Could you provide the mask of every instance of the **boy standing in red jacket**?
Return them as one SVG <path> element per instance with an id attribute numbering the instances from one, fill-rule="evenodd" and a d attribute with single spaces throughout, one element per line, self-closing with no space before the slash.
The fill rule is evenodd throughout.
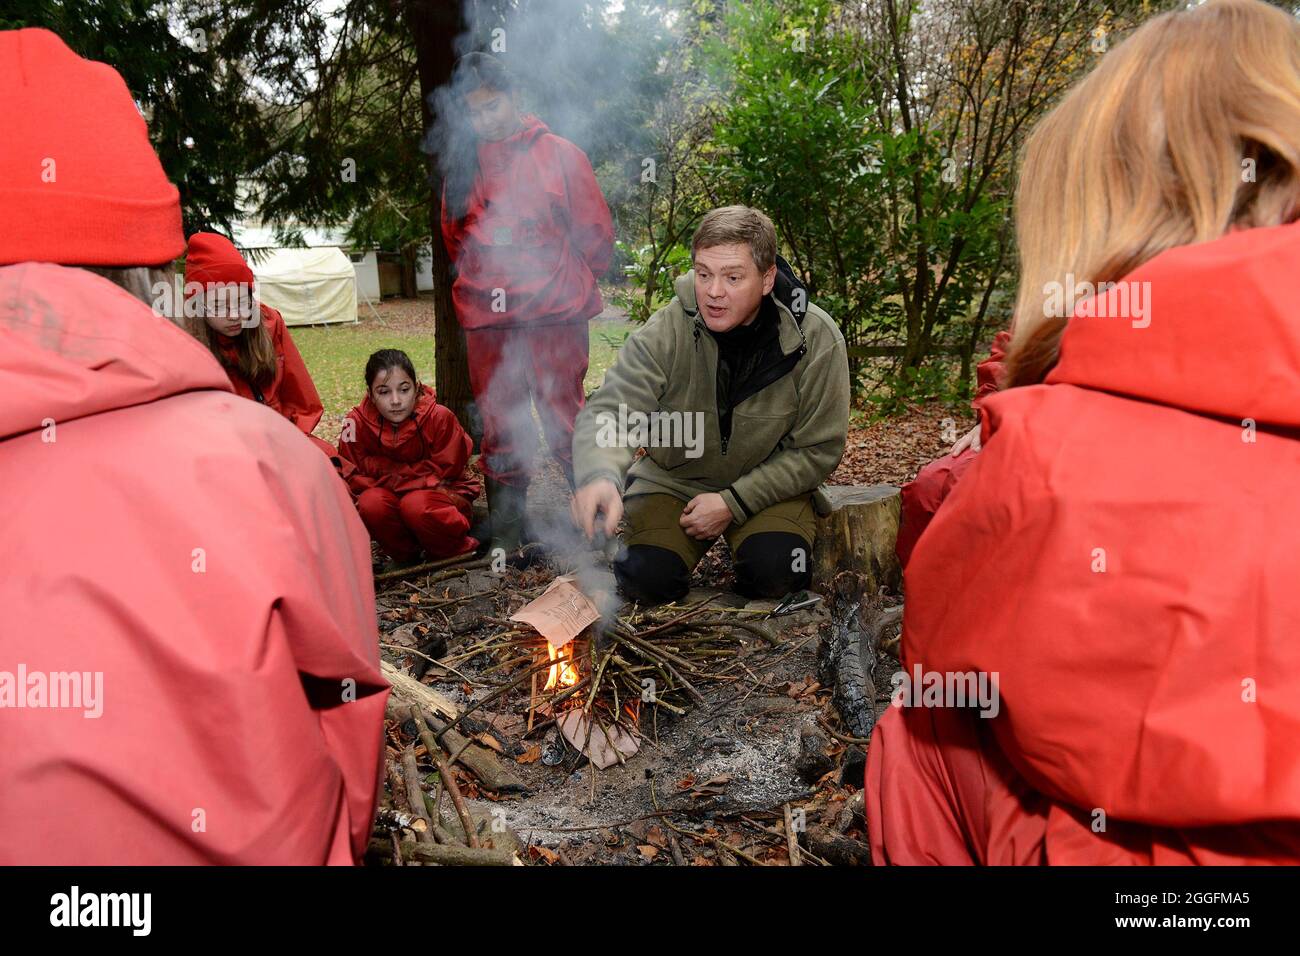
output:
<path id="1" fill-rule="evenodd" d="M 455 82 L 477 142 L 457 153 L 444 188 L 442 231 L 455 270 L 452 297 L 466 337 L 471 385 L 482 421 L 481 463 L 487 479 L 493 547 L 511 552 L 520 546 L 525 502 L 537 440 L 531 405 L 535 404 L 551 453 L 558 459 L 572 488 L 572 438 L 574 421 L 583 404 L 589 340 L 587 321 L 603 309 L 596 279 L 610 267 L 613 233 L 609 211 L 586 155 L 575 145 L 551 132 L 536 116 L 519 114 L 511 80 L 500 63 L 486 54 L 469 54 L 458 63 Z"/>

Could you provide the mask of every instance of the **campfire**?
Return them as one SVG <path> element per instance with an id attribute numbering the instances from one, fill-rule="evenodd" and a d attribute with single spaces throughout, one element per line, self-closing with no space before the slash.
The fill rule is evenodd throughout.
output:
<path id="1" fill-rule="evenodd" d="M 575 686 L 580 678 L 578 661 L 574 654 L 572 643 L 557 649 L 547 640 L 545 647 L 550 663 L 544 690 L 563 689 Z"/>
<path id="2" fill-rule="evenodd" d="M 757 639 L 774 647 L 781 643 L 760 612 L 713 605 L 713 598 L 688 607 L 669 605 L 648 609 L 634 608 L 622 615 L 599 611 L 593 597 L 609 605 L 598 592 L 588 595 L 573 576 L 561 575 L 527 592 L 533 594 L 507 618 L 480 617 L 468 630 L 496 625 L 496 633 L 465 640 L 428 665 L 460 677 L 465 666 L 473 666 L 482 680 L 492 675 L 496 683 L 475 693 L 475 701 L 452 722 L 452 726 L 490 704 L 509 703 L 519 690 L 527 691 L 525 738 L 554 728 L 575 753 L 586 756 L 599 770 L 621 763 L 637 753 L 643 740 L 657 740 L 660 711 L 683 717 L 691 707 L 706 703 L 702 685 L 733 682 L 744 675 L 740 647 Z"/>

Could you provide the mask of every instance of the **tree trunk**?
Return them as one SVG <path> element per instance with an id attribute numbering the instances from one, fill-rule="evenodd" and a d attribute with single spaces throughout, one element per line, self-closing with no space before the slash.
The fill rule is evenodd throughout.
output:
<path id="1" fill-rule="evenodd" d="M 469 407 L 472 400 L 464 339 L 451 299 L 451 262 L 442 238 L 441 225 L 442 176 L 435 155 L 430 160 L 430 226 L 432 253 L 433 294 L 435 314 L 435 383 L 439 401 L 451 408 L 464 428 L 470 429 Z M 434 121 L 429 98 L 432 92 L 449 81 L 456 58 L 454 40 L 465 29 L 460 4 L 425 0 L 407 0 L 405 12 L 415 43 L 424 125 L 427 131 Z"/>
<path id="2" fill-rule="evenodd" d="M 887 485 L 826 486 L 825 491 L 831 503 L 831 514 L 818 517 L 816 537 L 811 564 L 813 589 L 827 594 L 836 575 L 843 570 L 855 570 L 868 581 L 868 590 L 873 594 L 881 585 L 896 590 L 901 586 L 901 570 L 895 550 L 900 521 L 901 501 L 899 488 Z"/>
<path id="3" fill-rule="evenodd" d="M 409 247 L 401 251 L 401 294 L 403 298 L 412 299 L 418 298 L 417 269 L 416 251 Z"/>

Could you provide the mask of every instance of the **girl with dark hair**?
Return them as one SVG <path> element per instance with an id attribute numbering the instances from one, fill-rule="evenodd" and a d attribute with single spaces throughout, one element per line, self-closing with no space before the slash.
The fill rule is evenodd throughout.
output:
<path id="1" fill-rule="evenodd" d="M 574 144 L 554 134 L 535 116 L 520 113 L 510 78 L 500 62 L 485 54 L 469 54 L 458 63 L 451 91 L 453 108 L 469 120 L 464 135 L 451 135 L 445 151 L 442 232 L 455 269 L 452 295 L 458 318 L 465 331 L 471 385 L 482 422 L 481 462 L 487 478 L 493 547 L 513 552 L 521 543 L 524 506 L 537 441 L 531 408 L 535 404 L 548 444 L 572 485 L 572 438 L 574 421 L 583 404 L 589 340 L 587 321 L 603 309 L 596 279 L 610 267 L 613 233 L 609 211 L 586 155 Z"/>
<path id="2" fill-rule="evenodd" d="M 365 368 L 366 396 L 344 421 L 338 448 L 339 456 L 354 469 L 346 477 L 364 525 L 390 559 L 393 568 L 418 562 L 422 549 L 430 559 L 446 558 L 477 549 L 479 542 L 468 534 L 472 502 L 480 490 L 479 482 L 465 471 L 473 443 L 448 407 L 438 405 L 433 388 L 419 383 L 411 360 L 403 350 L 387 349 L 372 353 Z"/>

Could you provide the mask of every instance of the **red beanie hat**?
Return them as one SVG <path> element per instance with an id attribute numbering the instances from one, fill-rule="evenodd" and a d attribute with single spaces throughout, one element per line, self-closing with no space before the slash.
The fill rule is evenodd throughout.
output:
<path id="1" fill-rule="evenodd" d="M 30 260 L 72 265 L 130 266 L 167 264 L 185 248 L 178 191 L 168 180 L 148 138 L 146 126 L 121 76 L 110 66 L 76 56 L 57 35 L 42 28 L 0 32 L 0 116 L 5 129 L 0 136 L 0 266 Z"/>
<path id="2" fill-rule="evenodd" d="M 254 274 L 232 242 L 225 237 L 214 233 L 196 233 L 189 239 L 184 268 L 185 284 L 237 283 L 250 288 L 254 280 Z"/>

